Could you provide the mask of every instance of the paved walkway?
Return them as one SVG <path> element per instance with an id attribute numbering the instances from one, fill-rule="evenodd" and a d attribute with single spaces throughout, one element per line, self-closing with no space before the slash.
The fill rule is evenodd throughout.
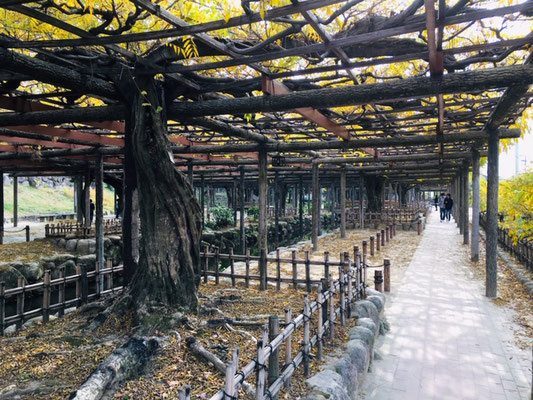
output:
<path id="1" fill-rule="evenodd" d="M 514 344 L 510 311 L 496 307 L 484 295 L 483 283 L 472 279 L 465 261 L 467 255 L 455 223 L 440 223 L 437 213 L 433 212 L 430 216 L 424 235 L 404 276 L 402 285 L 389 297 L 386 314 L 392 330 L 378 341 L 377 351 L 384 359 L 375 361 L 359 398 L 367 400 L 482 400 L 529 400 L 531 388 L 531 350 L 521 351 Z"/>

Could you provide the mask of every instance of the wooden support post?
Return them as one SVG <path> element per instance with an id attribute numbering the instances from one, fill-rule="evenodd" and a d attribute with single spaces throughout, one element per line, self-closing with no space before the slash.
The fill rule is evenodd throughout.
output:
<path id="1" fill-rule="evenodd" d="M 353 299 L 353 268 L 352 261 L 349 256 L 349 252 L 345 252 L 344 257 L 346 264 L 345 270 L 347 279 L 347 301 L 346 312 L 349 318 L 351 315 L 351 306 Z"/>
<path id="2" fill-rule="evenodd" d="M 13 226 L 16 227 L 18 226 L 18 178 L 15 174 L 13 177 Z"/>
<path id="3" fill-rule="evenodd" d="M 244 196 L 245 188 L 245 172 L 243 167 L 240 167 L 240 171 L 239 194 L 239 227 L 241 247 L 241 254 L 244 254 L 246 250 L 246 244 L 245 221 L 245 200 Z"/>
<path id="4" fill-rule="evenodd" d="M 463 221 L 463 244 L 469 244 L 469 202 L 469 175 L 468 164 L 466 164 L 462 172 L 463 176 L 463 202 L 462 200 L 464 210 L 463 215 L 464 216 Z"/>
<path id="5" fill-rule="evenodd" d="M 250 284 L 250 249 L 248 248 L 246 248 L 246 253 L 245 251 L 246 256 L 245 265 L 245 274 L 246 272 L 245 281 L 245 287 L 248 288 L 249 288 Z"/>
<path id="6" fill-rule="evenodd" d="M 219 283 L 219 271 L 220 273 L 219 266 L 219 253 L 220 251 L 218 247 L 215 247 L 214 252 L 214 260 L 215 278 L 215 284 L 218 285 Z"/>
<path id="7" fill-rule="evenodd" d="M 499 168 L 498 162 L 499 154 L 499 139 L 497 130 L 489 130 L 488 151 L 488 166 L 487 189 L 487 211 L 486 238 L 486 296 L 492 298 L 497 297 L 497 260 L 498 238 L 498 210 Z"/>
<path id="8" fill-rule="evenodd" d="M 321 362 L 323 357 L 323 306 L 322 308 L 323 300 L 323 295 L 322 290 L 323 292 L 322 283 L 319 281 L 317 291 L 317 302 L 318 304 L 317 311 L 317 357 L 319 362 Z"/>
<path id="9" fill-rule="evenodd" d="M 385 245 L 385 230 L 383 229 L 381 229 L 381 246 L 384 247 Z"/>
<path id="10" fill-rule="evenodd" d="M 375 240 L 374 236 L 371 236 L 370 239 L 370 255 L 373 256 L 375 255 Z"/>
<path id="11" fill-rule="evenodd" d="M 379 251 L 381 250 L 381 234 L 382 233 L 378 232 L 376 234 L 376 250 Z"/>
<path id="12" fill-rule="evenodd" d="M 84 189 L 83 193 L 84 199 L 84 217 L 85 227 L 90 227 L 92 220 L 91 222 L 90 203 L 90 192 L 91 180 L 91 176 L 90 172 L 85 173 Z"/>
<path id="13" fill-rule="evenodd" d="M 346 238 L 346 171 L 343 169 L 340 174 L 340 228 L 341 238 Z"/>
<path id="14" fill-rule="evenodd" d="M 264 251 L 265 257 L 268 250 L 267 233 L 267 190 L 268 186 L 267 177 L 267 152 L 263 149 L 259 151 L 259 209 L 258 244 L 260 251 Z M 267 267 L 266 262 L 263 262 L 263 256 L 259 263 L 260 285 L 260 290 L 266 290 L 266 269 Z"/>
<path id="15" fill-rule="evenodd" d="M 319 176 L 318 163 L 312 163 L 312 200 L 313 204 L 312 211 L 312 245 L 313 251 L 318 251 L 319 222 L 320 214 L 319 210 L 320 204 L 320 189 Z"/>
<path id="16" fill-rule="evenodd" d="M 305 294 L 304 303 L 303 317 L 304 321 L 304 351 L 303 355 L 304 371 L 304 377 L 308 378 L 310 374 L 310 312 L 309 299 L 308 294 Z"/>
<path id="17" fill-rule="evenodd" d="M 374 278 L 375 290 L 380 291 L 378 292 L 383 292 L 383 275 L 382 271 L 378 270 L 375 270 L 374 273 Z"/>
<path id="18" fill-rule="evenodd" d="M 396 236 L 396 223 L 397 222 L 393 221 L 392 228 L 393 232 L 393 236 Z"/>
<path id="19" fill-rule="evenodd" d="M 25 229 L 26 242 L 30 242 L 30 227 L 31 226 L 27 225 L 26 224 Z"/>
<path id="20" fill-rule="evenodd" d="M 384 284 L 384 291 L 386 292 L 390 292 L 390 259 L 386 258 L 384 260 L 384 268 L 383 272 Z"/>
<path id="21" fill-rule="evenodd" d="M 45 323 L 49 322 L 49 313 L 50 303 L 51 289 L 50 284 L 51 278 L 51 274 L 50 270 L 46 270 L 43 279 L 43 299 L 42 310 L 43 308 L 42 315 L 42 322 Z"/>
<path id="22" fill-rule="evenodd" d="M 19 319 L 17 320 L 16 325 L 16 329 L 19 330 L 22 328 L 24 321 L 24 316 L 25 290 L 25 280 L 23 277 L 19 277 L 17 282 L 17 286 L 21 289 L 21 293 L 17 294 L 16 312 Z"/>
<path id="23" fill-rule="evenodd" d="M 464 231 L 464 224 L 466 207 L 464 205 L 464 174 L 461 170 L 459 173 L 458 181 L 459 187 L 459 213 L 460 217 L 459 224 L 460 234 L 463 235 Z"/>
<path id="24" fill-rule="evenodd" d="M 96 231 L 96 264 L 100 270 L 105 265 L 104 256 L 104 231 L 103 202 L 104 196 L 103 189 L 103 173 L 104 169 L 103 164 L 103 158 L 102 154 L 98 154 L 95 169 L 96 193 L 96 219 L 95 223 Z M 103 290 L 104 278 L 97 275 L 96 285 L 98 294 Z"/>
<path id="25" fill-rule="evenodd" d="M 308 293 L 311 291 L 311 287 L 310 270 L 310 262 L 309 251 L 305 251 L 305 275 L 306 285 L 306 289 Z"/>
<path id="26" fill-rule="evenodd" d="M 285 341 L 285 365 L 289 365 L 292 361 L 292 334 L 289 334 Z M 287 307 L 285 310 L 285 319 L 286 325 L 287 327 L 292 320 L 292 312 L 291 307 Z M 290 387 L 290 380 L 291 382 L 290 376 L 285 380 L 284 384 L 285 388 L 289 389 Z"/>
<path id="27" fill-rule="evenodd" d="M 293 289 L 296 289 L 297 287 L 297 268 L 296 255 L 296 251 L 294 250 L 292 250 L 291 254 L 292 274 Z"/>
<path id="28" fill-rule="evenodd" d="M 419 218 L 418 220 L 417 225 L 417 231 L 418 235 L 421 235 L 422 233 L 422 222 Z"/>
<path id="29" fill-rule="evenodd" d="M 111 290 L 112 293 L 114 293 L 114 268 L 113 263 L 111 259 L 110 259 L 108 260 L 107 261 L 107 268 L 111 270 L 106 276 L 107 278 L 107 290 Z"/>
<path id="30" fill-rule="evenodd" d="M 390 240 L 390 234 L 388 225 L 385 229 L 385 238 L 386 244 L 388 244 Z"/>
<path id="31" fill-rule="evenodd" d="M 480 198 L 480 154 L 478 150 L 474 148 L 472 160 L 473 164 L 472 169 L 472 221 L 471 244 L 471 260 L 475 262 L 479 261 L 479 230 Z"/>
<path id="32" fill-rule="evenodd" d="M 281 288 L 281 269 L 280 254 L 280 250 L 278 249 L 276 249 L 276 289 L 279 291 Z"/>
<path id="33" fill-rule="evenodd" d="M 279 229 L 280 207 L 280 200 L 279 175 L 279 171 L 275 170 L 274 187 L 274 217 L 275 221 L 274 232 L 275 248 L 279 248 Z"/>
<path id="34" fill-rule="evenodd" d="M 268 388 L 274 382 L 278 379 L 279 375 L 279 347 L 272 351 L 268 363 Z M 279 334 L 279 319 L 277 315 L 273 315 L 269 317 L 269 342 L 272 342 Z M 273 400 L 278 400 L 278 395 L 272 397 Z"/>
<path id="35" fill-rule="evenodd" d="M 236 286 L 235 275 L 235 269 L 234 256 L 234 252 L 233 247 L 230 247 L 229 249 L 230 267 L 231 281 L 232 287 L 235 287 Z"/>

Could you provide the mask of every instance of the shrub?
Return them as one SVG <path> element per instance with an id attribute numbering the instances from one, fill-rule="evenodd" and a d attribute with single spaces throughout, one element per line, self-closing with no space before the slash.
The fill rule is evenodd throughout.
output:
<path id="1" fill-rule="evenodd" d="M 259 207 L 257 206 L 251 206 L 253 207 L 249 207 L 246 211 L 247 216 L 253 219 L 258 219 L 259 217 Z"/>
<path id="2" fill-rule="evenodd" d="M 206 225 L 215 229 L 217 228 L 221 228 L 235 224 L 234 223 L 234 213 L 232 209 L 225 207 L 215 207 L 210 210 L 213 220 L 212 222 L 206 224 Z"/>

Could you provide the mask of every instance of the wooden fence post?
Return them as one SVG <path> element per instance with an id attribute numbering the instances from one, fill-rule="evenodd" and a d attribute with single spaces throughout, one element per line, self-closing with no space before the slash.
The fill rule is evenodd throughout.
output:
<path id="1" fill-rule="evenodd" d="M 304 377 L 309 377 L 310 373 L 310 360 L 309 362 L 310 354 L 310 314 L 309 301 L 308 294 L 306 294 L 304 300 L 304 308 L 303 312 L 304 326 L 304 351 L 303 355 L 304 369 Z"/>
<path id="2" fill-rule="evenodd" d="M 81 269 L 80 265 L 75 265 L 76 271 L 76 275 L 78 275 L 78 277 L 75 282 L 76 286 L 76 290 L 75 288 L 77 303 L 77 307 L 80 307 L 82 303 L 81 286 Z"/>
<path id="3" fill-rule="evenodd" d="M 260 290 L 267 290 L 268 288 L 268 268 L 267 253 L 267 249 L 261 249 L 260 252 L 260 259 L 258 263 L 259 267 L 260 279 Z"/>
<path id="4" fill-rule="evenodd" d="M 351 305 L 353 298 L 353 289 L 352 284 L 353 286 L 352 277 L 352 261 L 349 256 L 349 252 L 345 252 L 344 254 L 346 266 L 345 264 L 345 272 L 347 279 L 347 302 L 346 311 L 348 318 L 350 317 L 351 313 Z"/>
<path id="5" fill-rule="evenodd" d="M 276 349 L 271 351 L 268 364 L 268 387 L 279 378 L 279 347 Z M 269 317 L 269 344 L 279 335 L 279 318 L 276 314 Z M 272 397 L 273 400 L 278 400 L 278 395 Z"/>
<path id="6" fill-rule="evenodd" d="M 22 289 L 21 293 L 17 295 L 16 313 L 19 318 L 16 323 L 16 329 L 19 330 L 21 329 L 24 322 L 23 317 L 24 311 L 25 289 L 25 281 L 23 277 L 19 277 L 17 282 L 17 286 Z"/>
<path id="7" fill-rule="evenodd" d="M 335 335 L 334 321 L 335 305 L 334 298 L 335 292 L 333 278 L 331 274 L 329 276 L 329 290 L 331 294 L 331 295 L 329 303 L 329 315 L 328 319 L 330 324 L 329 337 L 331 339 L 333 339 Z"/>
<path id="8" fill-rule="evenodd" d="M 238 367 L 238 345 L 233 352 L 233 357 L 231 361 L 227 364 L 226 369 L 225 375 L 224 394 L 224 400 L 229 399 L 234 399 L 236 394 L 234 378 L 236 370 Z"/>
<path id="9" fill-rule="evenodd" d="M 205 255 L 204 274 L 204 283 L 207 283 L 208 279 L 209 260 L 208 254 L 209 252 L 209 246 L 206 246 L 205 249 Z"/>
<path id="10" fill-rule="evenodd" d="M 219 253 L 220 251 L 218 247 L 215 247 L 214 259 L 215 275 L 215 284 L 218 285 L 219 283 Z"/>
<path id="11" fill-rule="evenodd" d="M 381 235 L 378 231 L 376 234 L 377 241 L 376 239 L 376 245 L 377 251 L 380 251 L 381 249 Z"/>
<path id="12" fill-rule="evenodd" d="M 230 247 L 229 249 L 230 267 L 231 281 L 232 287 L 235 287 L 236 286 L 235 277 L 235 273 L 234 256 L 234 252 L 233 247 Z"/>
<path id="13" fill-rule="evenodd" d="M 95 284 L 96 298 L 99 299 L 100 297 L 101 290 L 100 281 L 100 271 L 101 267 L 99 262 L 97 259 L 95 266 Z"/>
<path id="14" fill-rule="evenodd" d="M 4 336 L 5 324 L 5 282 L 1 281 L 0 282 L 0 336 Z"/>
<path id="15" fill-rule="evenodd" d="M 63 280 L 63 282 L 58 285 L 58 302 L 60 305 L 60 307 L 58 311 L 58 317 L 62 317 L 64 316 L 65 304 L 65 289 L 66 285 L 65 280 L 65 267 L 61 267 L 59 271 L 59 278 Z"/>
<path id="16" fill-rule="evenodd" d="M 381 246 L 384 247 L 385 245 L 385 230 L 383 229 L 381 229 Z"/>
<path id="17" fill-rule="evenodd" d="M 293 289 L 296 289 L 297 287 L 297 268 L 296 255 L 296 251 L 294 250 L 293 249 L 291 253 L 292 273 Z"/>
<path id="18" fill-rule="evenodd" d="M 340 314 L 341 324 L 343 327 L 346 325 L 345 302 L 345 282 L 344 265 L 345 261 L 344 258 L 344 254 L 341 253 L 341 262 L 339 268 L 339 277 L 340 309 Z"/>
<path id="19" fill-rule="evenodd" d="M 309 251 L 306 251 L 305 254 L 305 273 L 306 285 L 306 289 L 308 293 L 311 291 L 310 271 L 310 264 Z"/>
<path id="20" fill-rule="evenodd" d="M 321 362 L 323 357 L 323 341 L 322 343 L 323 337 L 323 295 L 322 290 L 323 292 L 322 283 L 319 281 L 317 291 L 317 301 L 318 305 L 317 310 L 317 351 L 318 361 Z"/>
<path id="21" fill-rule="evenodd" d="M 390 235 L 389 228 L 390 227 L 386 226 L 385 231 L 385 236 L 386 244 L 388 244 L 390 240 Z"/>
<path id="22" fill-rule="evenodd" d="M 28 225 L 25 226 L 26 242 L 30 242 L 30 226 Z"/>
<path id="23" fill-rule="evenodd" d="M 82 304 L 86 304 L 88 300 L 88 285 L 87 270 L 87 266 L 85 265 L 81 265 L 81 302 Z"/>
<path id="24" fill-rule="evenodd" d="M 422 233 L 422 222 L 419 218 L 417 225 L 417 231 L 418 235 L 421 235 Z"/>
<path id="25" fill-rule="evenodd" d="M 263 328 L 263 332 L 261 340 L 258 340 L 257 345 L 257 366 L 256 389 L 256 400 L 261 400 L 264 398 L 265 384 L 266 373 L 264 349 L 268 339 L 267 332 L 267 324 Z"/>
<path id="26" fill-rule="evenodd" d="M 51 275 L 50 270 L 46 270 L 44 275 L 43 282 L 43 302 L 42 306 L 43 310 L 42 317 L 42 322 L 46 324 L 49 320 L 50 295 L 50 285 Z"/>
<path id="27" fill-rule="evenodd" d="M 375 240 L 374 236 L 370 236 L 370 255 L 373 256 L 374 256 L 375 253 L 374 248 L 375 250 L 375 245 L 374 240 Z"/>
<path id="28" fill-rule="evenodd" d="M 327 278 L 329 275 L 329 267 L 330 269 L 329 260 L 329 252 L 325 251 L 327 252 L 324 252 L 324 276 L 327 280 Z"/>
<path id="29" fill-rule="evenodd" d="M 393 221 L 392 228 L 393 232 L 393 236 L 396 236 L 396 223 L 397 222 Z"/>
<path id="30" fill-rule="evenodd" d="M 390 292 L 390 259 L 386 258 L 384 260 L 384 268 L 383 272 L 384 278 L 384 291 L 386 292 Z"/>
<path id="31" fill-rule="evenodd" d="M 248 248 L 246 248 L 245 255 L 246 255 L 245 264 L 245 287 L 248 288 L 250 287 L 250 249 Z"/>
<path id="32" fill-rule="evenodd" d="M 279 291 L 281 288 L 281 269 L 280 254 L 280 250 L 278 249 L 276 249 L 276 289 Z"/>
<path id="33" fill-rule="evenodd" d="M 382 271 L 378 270 L 375 270 L 374 273 L 374 278 L 375 290 L 380 291 L 378 292 L 383 292 L 383 276 Z"/>
<path id="34" fill-rule="evenodd" d="M 289 334 L 285 342 L 285 365 L 289 365 L 292 361 L 292 334 Z M 291 307 L 287 307 L 285 310 L 285 318 L 286 326 L 288 326 L 292 320 L 292 311 Z M 291 380 L 289 376 L 284 383 L 285 388 L 289 389 L 290 387 L 290 382 Z"/>

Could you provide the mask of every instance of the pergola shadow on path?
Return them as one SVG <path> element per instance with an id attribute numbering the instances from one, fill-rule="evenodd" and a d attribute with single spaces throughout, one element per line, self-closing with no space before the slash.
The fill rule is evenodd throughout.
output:
<path id="1" fill-rule="evenodd" d="M 383 1 L 379 7 L 368 7 L 367 1 L 310 0 L 272 7 L 243 0 L 241 13 L 194 23 L 191 12 L 208 12 L 210 2 L 182 2 L 184 7 L 147 0 L 129 0 L 120 7 L 61 5 L 53 0 L 43 1 L 7 0 L 0 5 L 5 15 L 0 42 L 0 169 L 14 176 L 65 174 L 76 178 L 80 208 L 88 213 L 89 184 L 96 180 L 97 258 L 103 266 L 103 182 L 116 186 L 123 215 L 125 278 L 131 277 L 139 260 L 139 228 L 142 224 L 145 252 L 158 260 L 173 251 L 172 259 L 184 259 L 190 265 L 197 261 L 197 207 L 190 187 L 200 188 L 200 205 L 204 209 L 206 187 L 230 187 L 240 215 L 241 242 L 245 237 L 244 214 L 246 191 L 253 187 L 259 195 L 259 247 L 267 249 L 267 197 L 269 185 L 275 188 L 276 222 L 279 218 L 281 192 L 290 186 L 296 192 L 301 216 L 304 193 L 311 191 L 313 202 L 313 244 L 319 233 L 320 187 L 340 188 L 341 232 L 345 232 L 347 191 L 360 208 L 379 212 L 383 206 L 382 194 L 386 186 L 404 203 L 407 193 L 449 189 L 456 199 L 465 244 L 472 238 L 472 259 L 478 259 L 479 157 L 488 157 L 487 296 L 496 296 L 498 150 L 500 138 L 517 138 L 521 132 L 510 127 L 531 103 L 530 85 L 533 81 L 530 50 L 532 2 L 490 9 L 475 1 L 461 0 L 452 5 L 444 1 L 415 0 L 402 11 Z M 469 202 L 469 170 L 473 177 L 473 222 L 471 234 L 465 211 Z M 29 19 L 36 25 L 51 27 L 46 35 L 19 25 Z M 0 186 L 0 221 L 3 221 L 3 192 Z M 504 30 L 512 26 L 513 39 Z"/>
<path id="2" fill-rule="evenodd" d="M 454 221 L 440 223 L 438 212 L 433 212 L 429 218 L 422 239 L 400 284 L 396 284 L 386 307 L 387 319 L 390 325 L 390 332 L 379 339 L 375 350 L 383 357 L 374 361 L 374 367 L 363 385 L 361 398 L 368 400 L 436 399 L 440 400 L 457 399 L 531 399 L 531 349 L 518 349 L 515 336 L 516 324 L 510 310 L 497 306 L 490 300 L 482 296 L 483 288 L 481 282 L 473 278 L 467 252 L 463 245 Z"/>

